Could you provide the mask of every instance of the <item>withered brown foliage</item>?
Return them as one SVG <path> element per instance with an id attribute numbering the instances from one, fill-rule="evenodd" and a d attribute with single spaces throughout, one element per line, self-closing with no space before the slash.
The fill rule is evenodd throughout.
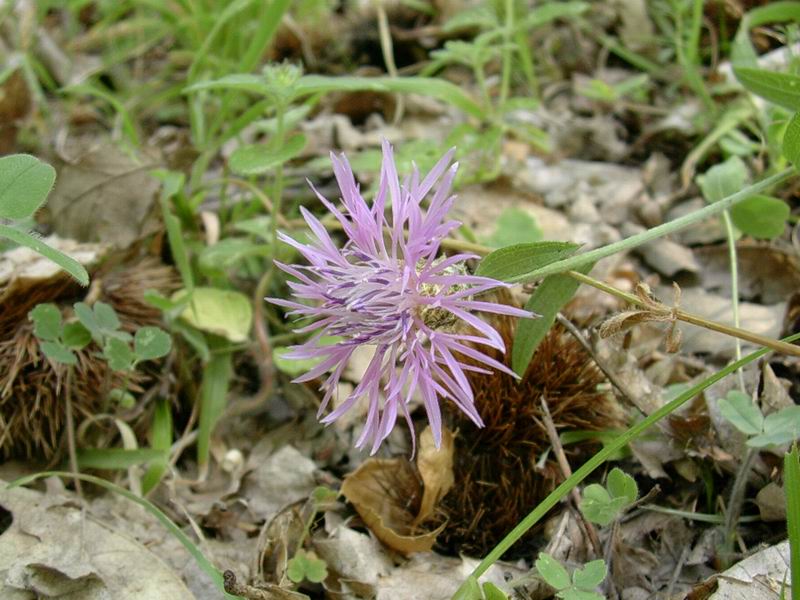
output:
<path id="1" fill-rule="evenodd" d="M 53 302 L 61 306 L 65 319 L 71 315 L 71 304 L 82 300 L 101 301 L 111 304 L 118 313 L 123 329 L 131 332 L 144 325 L 157 325 L 160 321 L 160 312 L 144 301 L 143 293 L 151 289 L 166 295 L 177 289 L 179 281 L 173 269 L 151 259 L 145 259 L 122 269 L 96 274 L 88 293 L 76 284 L 64 278 L 56 278 L 52 282 L 0 289 L 0 456 L 4 458 L 18 457 L 51 459 L 57 453 L 62 437 L 65 419 L 65 366 L 50 363 L 42 354 L 27 315 L 38 303 Z M 110 371 L 105 361 L 97 356 L 100 349 L 93 343 L 77 353 L 78 360 L 69 390 L 76 415 L 76 423 L 108 409 L 106 398 L 109 390 L 123 384 L 123 376 Z M 132 391 L 140 391 L 148 378 L 138 372 L 126 382 Z"/>
<path id="2" fill-rule="evenodd" d="M 440 550 L 482 557 L 531 511 L 562 479 L 559 468 L 552 456 L 541 466 L 536 465 L 550 444 L 543 422 L 541 399 L 545 398 L 557 430 L 603 430 L 619 428 L 623 425 L 620 411 L 610 394 L 597 388 L 606 380 L 591 358 L 574 338 L 557 324 L 542 341 L 525 376 L 519 381 L 506 374 L 470 374 L 476 406 L 485 423 L 485 428 L 477 428 L 459 412 L 449 411 L 453 427 L 458 429 L 454 462 L 455 482 L 453 489 L 442 501 L 442 518 L 448 519 L 448 525 L 438 539 Z M 596 448 L 596 444 L 566 445 L 565 451 L 571 465 L 576 469 Z M 515 328 L 514 319 L 499 317 L 491 320 L 503 337 L 507 348 L 511 349 Z M 529 556 L 534 545 L 537 529 L 533 529 L 505 557 Z M 510 365 L 510 353 L 503 358 L 498 353 L 495 357 Z"/>

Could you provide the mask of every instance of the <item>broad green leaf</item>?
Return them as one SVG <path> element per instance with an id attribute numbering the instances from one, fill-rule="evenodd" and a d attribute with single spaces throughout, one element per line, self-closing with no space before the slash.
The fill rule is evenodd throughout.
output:
<path id="1" fill-rule="evenodd" d="M 512 368 L 518 375 L 523 376 L 529 365 L 539 345 L 551 328 L 556 319 L 558 312 L 567 304 L 577 291 L 580 283 L 568 275 L 558 274 L 545 277 L 526 303 L 525 309 L 537 313 L 541 317 L 530 319 L 519 319 L 512 349 Z M 587 273 L 592 269 L 593 264 L 576 268 L 578 272 Z"/>
<path id="2" fill-rule="evenodd" d="M 204 247 L 198 257 L 198 266 L 202 272 L 211 274 L 232 268 L 245 259 L 252 256 L 270 257 L 270 245 L 255 243 L 249 239 L 232 237 L 223 239 L 212 245 Z"/>
<path id="3" fill-rule="evenodd" d="M 227 394 L 233 371 L 231 352 L 220 351 L 212 355 L 203 372 L 203 379 L 201 385 L 199 427 L 197 446 L 198 463 L 202 466 L 206 465 L 208 461 L 211 435 L 217 422 L 224 411 L 227 401 Z"/>
<path id="4" fill-rule="evenodd" d="M 600 559 L 586 563 L 582 568 L 578 569 L 573 572 L 573 582 L 574 586 L 580 589 L 589 591 L 593 590 L 603 582 L 607 574 L 607 568 L 604 560 Z"/>
<path id="5" fill-rule="evenodd" d="M 556 594 L 557 597 L 563 600 L 606 600 L 604 596 L 596 592 L 592 591 L 584 590 L 571 587 Z"/>
<path id="6" fill-rule="evenodd" d="M 574 253 L 579 246 L 570 242 L 545 241 L 536 243 L 518 244 L 496 250 L 482 259 L 476 271 L 477 275 L 506 281 L 525 274 L 567 257 Z"/>
<path id="7" fill-rule="evenodd" d="M 105 332 L 114 331 L 120 328 L 120 322 L 117 313 L 111 305 L 103 302 L 96 302 L 94 305 L 93 310 L 96 322 L 99 328 L 105 331 Z"/>
<path id="8" fill-rule="evenodd" d="M 741 20 L 731 48 L 731 61 L 735 67 L 756 67 L 758 57 L 750 39 L 750 29 L 775 22 L 795 22 L 800 21 L 800 2 L 783 0 L 785 1 L 773 1 L 747 11 Z"/>
<path id="9" fill-rule="evenodd" d="M 325 358 L 297 359 L 286 358 L 286 354 L 291 351 L 289 347 L 278 346 L 273 349 L 273 363 L 277 369 L 291 376 L 296 377 L 307 372 L 321 362 Z M 343 339 L 338 336 L 324 336 L 317 342 L 317 346 L 327 346 L 336 344 Z"/>
<path id="10" fill-rule="evenodd" d="M 307 557 L 308 562 L 306 566 L 306 579 L 313 583 L 320 583 L 326 579 L 328 574 L 327 566 L 324 560 L 316 557 Z"/>
<path id="11" fill-rule="evenodd" d="M 64 325 L 62 336 L 62 340 L 67 347 L 74 349 L 82 349 L 91 342 L 92 338 L 91 333 L 79 322 L 71 322 Z"/>
<path id="12" fill-rule="evenodd" d="M 780 73 L 751 67 L 734 68 L 734 74 L 743 86 L 753 93 L 773 103 L 795 111 L 800 110 L 800 76 L 787 73 Z"/>
<path id="13" fill-rule="evenodd" d="M 485 600 L 509 600 L 509 596 L 494 584 L 490 582 L 484 582 L 482 589 Z"/>
<path id="14" fill-rule="evenodd" d="M 61 343 L 60 342 L 42 341 L 40 344 L 40 348 L 47 358 L 55 362 L 67 365 L 77 365 L 77 358 L 75 354 Z"/>
<path id="15" fill-rule="evenodd" d="M 731 390 L 724 399 L 720 399 L 718 404 L 722 416 L 743 433 L 750 436 L 762 433 L 764 425 L 764 418 L 760 410 L 753 403 L 750 397 L 742 392 L 737 390 Z"/>
<path id="16" fill-rule="evenodd" d="M 134 338 L 134 352 L 136 356 L 136 360 L 152 360 L 160 358 L 167 355 L 171 351 L 172 342 L 171 337 L 164 331 L 157 327 L 143 327 L 136 331 Z"/>
<path id="17" fill-rule="evenodd" d="M 744 189 L 747 176 L 747 168 L 742 160 L 738 156 L 728 158 L 725 162 L 712 166 L 705 174 L 698 176 L 698 183 L 707 202 L 714 203 Z"/>
<path id="18" fill-rule="evenodd" d="M 299 553 L 288 561 L 286 571 L 286 575 L 292 582 L 299 583 L 305 579 L 306 571 L 306 564 L 305 557 L 300 555 L 300 551 L 297 552 Z"/>
<path id="19" fill-rule="evenodd" d="M 583 490 L 583 497 L 580 503 L 580 510 L 588 520 L 601 526 L 605 526 L 612 522 L 618 515 L 620 511 L 627 503 L 625 497 L 616 498 L 612 498 L 606 489 L 602 485 L 596 484 L 590 484 Z"/>
<path id="20" fill-rule="evenodd" d="M 504 210 L 498 217 L 493 234 L 484 240 L 486 245 L 494 248 L 498 248 L 515 244 L 541 241 L 543 233 L 533 217 L 526 211 L 513 207 Z"/>
<path id="21" fill-rule="evenodd" d="M 535 562 L 535 567 L 546 583 L 557 590 L 568 588 L 571 583 L 569 575 L 563 565 L 557 560 L 548 554 L 541 552 Z"/>
<path id="22" fill-rule="evenodd" d="M 790 214 L 790 208 L 786 202 L 780 199 L 764 195 L 756 195 L 745 200 L 733 207 L 730 212 L 733 222 L 743 233 L 759 239 L 773 239 L 781 235 L 785 231 L 786 221 Z"/>
<path id="23" fill-rule="evenodd" d="M 190 302 L 181 314 L 182 319 L 197 329 L 224 337 L 233 342 L 243 342 L 247 340 L 252 321 L 252 306 L 249 298 L 240 292 L 207 287 L 196 287 L 193 293 Z M 173 300 L 179 300 L 186 291 L 182 291 L 173 296 Z"/>
<path id="24" fill-rule="evenodd" d="M 48 341 L 55 341 L 62 335 L 62 318 L 60 310 L 52 303 L 38 305 L 28 313 L 29 319 L 34 323 L 34 334 L 39 340 Z"/>
<path id="25" fill-rule="evenodd" d="M 800 112 L 796 112 L 793 116 L 788 125 L 784 133 L 782 148 L 782 155 L 793 164 L 797 170 L 800 166 Z"/>
<path id="26" fill-rule="evenodd" d="M 105 449 L 78 449 L 78 463 L 81 468 L 86 469 L 123 470 L 136 465 L 145 463 L 163 458 L 165 451 L 149 448 L 131 449 L 113 448 Z"/>
<path id="27" fill-rule="evenodd" d="M 763 427 L 763 434 L 751 438 L 746 442 L 749 446 L 757 448 L 788 443 L 800 437 L 800 406 L 796 405 L 784 408 L 777 412 L 769 414 L 764 418 Z"/>
<path id="28" fill-rule="evenodd" d="M 56 175 L 54 168 L 31 155 L 21 154 L 16 154 L 0 158 L 0 218 L 17 220 L 32 216 L 45 202 L 54 184 Z"/>
<path id="29" fill-rule="evenodd" d="M 612 469 L 607 478 L 606 487 L 611 496 L 615 498 L 625 498 L 626 504 L 630 504 L 636 501 L 638 497 L 638 488 L 635 479 L 617 467 Z"/>
<path id="30" fill-rule="evenodd" d="M 247 176 L 260 175 L 296 157 L 304 148 L 307 142 L 306 136 L 302 134 L 294 134 L 278 148 L 274 148 L 269 144 L 255 144 L 238 147 L 230 156 L 229 165 L 232 171 L 240 175 Z"/>
<path id="31" fill-rule="evenodd" d="M 96 319 L 95 314 L 90 306 L 82 301 L 74 305 L 74 310 L 75 314 L 79 320 L 95 339 L 99 341 L 102 339 L 102 330 Z"/>
<path id="32" fill-rule="evenodd" d="M 108 338 L 103 350 L 103 355 L 106 359 L 111 369 L 117 371 L 126 371 L 132 368 L 134 359 L 134 355 L 129 344 L 117 338 Z"/>

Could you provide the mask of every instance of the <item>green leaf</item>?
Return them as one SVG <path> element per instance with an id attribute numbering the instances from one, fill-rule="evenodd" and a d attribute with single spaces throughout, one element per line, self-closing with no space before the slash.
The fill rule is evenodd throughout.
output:
<path id="1" fill-rule="evenodd" d="M 134 355 L 129 344 L 117 338 L 111 338 L 108 339 L 103 350 L 103 355 L 106 359 L 111 369 L 117 371 L 126 371 L 132 368 L 134 359 Z"/>
<path id="2" fill-rule="evenodd" d="M 781 409 L 779 412 L 768 414 L 764 420 L 763 429 L 763 434 L 750 438 L 747 442 L 748 446 L 759 448 L 774 445 L 779 445 L 787 443 L 800 437 L 800 406 L 794 405 Z"/>
<path id="3" fill-rule="evenodd" d="M 227 401 L 227 393 L 233 372 L 231 352 L 222 351 L 212 355 L 203 372 L 203 379 L 201 385 L 199 427 L 197 446 L 198 463 L 204 466 L 208 461 L 211 435 L 217 422 L 224 411 Z"/>
<path id="4" fill-rule="evenodd" d="M 787 529 L 790 545 L 790 555 L 791 573 L 795 580 L 800 572 L 800 460 L 796 444 L 793 444 L 791 451 L 784 455 L 784 485 L 786 501 Z"/>
<path id="5" fill-rule="evenodd" d="M 634 478 L 617 467 L 612 469 L 607 478 L 606 486 L 609 493 L 612 498 L 621 498 L 625 499 L 626 506 L 636 501 L 638 497 L 638 487 Z"/>
<path id="6" fill-rule="evenodd" d="M 570 242 L 544 241 L 540 242 L 512 245 L 496 250 L 482 259 L 476 271 L 477 275 L 506 281 L 535 270 L 569 256 L 575 252 L 579 246 Z"/>
<path id="7" fill-rule="evenodd" d="M 62 340 L 67 347 L 78 350 L 83 348 L 91 342 L 92 338 L 91 333 L 79 322 L 71 322 L 64 325 L 62 336 Z"/>
<path id="8" fill-rule="evenodd" d="M 600 559 L 585 564 L 583 568 L 575 570 L 573 574 L 573 582 L 574 586 L 582 590 L 591 591 L 602 583 L 607 574 L 607 568 L 604 560 Z"/>
<path id="9" fill-rule="evenodd" d="M 306 579 L 313 583 L 320 583 L 326 579 L 328 575 L 327 566 L 324 560 L 316 557 L 309 557 L 306 567 Z"/>
<path id="10" fill-rule="evenodd" d="M 43 341 L 40 344 L 40 348 L 46 357 L 55 362 L 67 365 L 77 365 L 77 358 L 74 353 L 59 342 Z"/>
<path id="11" fill-rule="evenodd" d="M 543 232 L 538 226 L 535 219 L 527 212 L 518 208 L 512 207 L 504 210 L 498 217 L 493 234 L 484 240 L 486 245 L 495 248 L 511 245 L 538 241 L 543 237 Z"/>
<path id="12" fill-rule="evenodd" d="M 94 305 L 93 310 L 96 322 L 99 328 L 105 332 L 115 331 L 120 328 L 120 322 L 117 314 L 113 307 L 106 303 L 97 301 Z"/>
<path id="13" fill-rule="evenodd" d="M 729 158 L 724 162 L 710 168 L 705 174 L 698 176 L 698 183 L 707 202 L 714 203 L 742 190 L 745 186 L 748 172 L 744 163 L 737 155 Z"/>
<path id="14" fill-rule="evenodd" d="M 557 590 L 568 588 L 571 583 L 569 575 L 561 563 L 548 554 L 541 552 L 535 562 L 535 567 L 540 575 L 545 581 L 549 585 Z"/>
<path id="15" fill-rule="evenodd" d="M 278 346 L 273 349 L 273 363 L 277 369 L 293 377 L 296 377 L 307 372 L 324 360 L 325 357 L 305 359 L 294 359 L 286 358 L 285 355 L 290 352 L 290 348 L 282 346 Z M 336 336 L 323 336 L 317 341 L 317 346 L 329 346 L 340 342 L 343 338 Z"/>
<path id="16" fill-rule="evenodd" d="M 133 408 L 136 404 L 136 398 L 128 390 L 121 388 L 115 388 L 109 391 L 108 396 L 109 400 L 118 404 L 120 408 L 127 410 Z"/>
<path id="17" fill-rule="evenodd" d="M 734 74 L 743 86 L 753 93 L 773 103 L 795 111 L 800 110 L 800 76 L 787 73 L 779 73 L 751 67 L 734 68 Z"/>
<path id="18" fill-rule="evenodd" d="M 7 225 L 0 224 L 0 237 L 4 237 L 19 245 L 27 247 L 56 264 L 65 271 L 82 285 L 87 286 L 89 282 L 89 276 L 87 271 L 79 262 L 67 255 L 43 242 L 39 237 L 19 230 Z"/>
<path id="19" fill-rule="evenodd" d="M 34 334 L 39 340 L 48 341 L 55 341 L 62 335 L 62 316 L 60 310 L 52 303 L 38 305 L 31 310 L 28 315 L 30 320 L 34 323 Z"/>
<path id="20" fill-rule="evenodd" d="M 725 398 L 719 400 L 718 404 L 722 416 L 743 433 L 750 436 L 762 433 L 764 426 L 764 418 L 760 410 L 754 404 L 749 396 L 738 390 L 730 390 Z"/>
<path id="21" fill-rule="evenodd" d="M 616 518 L 620 511 L 627 503 L 625 497 L 616 498 L 612 498 L 607 490 L 602 485 L 596 484 L 590 484 L 584 489 L 583 496 L 580 505 L 580 510 L 589 521 L 604 526 L 608 525 Z"/>
<path id="22" fill-rule="evenodd" d="M 181 314 L 182 319 L 199 330 L 222 336 L 233 342 L 243 342 L 247 340 L 252 320 L 252 306 L 249 298 L 240 292 L 207 287 L 196 287 L 192 296 L 191 301 Z M 173 300 L 179 299 L 186 291 L 182 291 L 173 296 Z"/>
<path id="23" fill-rule="evenodd" d="M 172 345 L 171 337 L 164 331 L 157 327 L 143 327 L 136 331 L 134 338 L 134 352 L 136 356 L 136 360 L 153 360 L 165 356 L 170 352 Z"/>
<path id="24" fill-rule="evenodd" d="M 306 136 L 302 134 L 294 134 L 278 148 L 271 147 L 271 144 L 255 144 L 242 146 L 236 149 L 229 158 L 229 165 L 232 171 L 240 175 L 247 176 L 260 175 L 292 159 L 302 152 L 307 142 Z"/>
<path id="25" fill-rule="evenodd" d="M 168 467 L 169 453 L 172 443 L 172 415 L 168 399 L 159 398 L 156 403 L 150 432 L 151 446 L 154 450 L 158 450 L 163 453 L 163 457 L 152 461 L 142 478 L 142 493 L 146 494 L 158 484 Z"/>
<path id="26" fill-rule="evenodd" d="M 566 600 L 606 600 L 604 596 L 596 592 L 578 589 L 571 587 L 557 594 L 557 597 Z"/>
<path id="27" fill-rule="evenodd" d="M 74 305 L 74 311 L 81 324 L 89 331 L 93 338 L 99 341 L 102 339 L 102 332 L 94 313 L 89 305 L 83 302 L 79 302 Z"/>
<path id="28" fill-rule="evenodd" d="M 800 112 L 796 112 L 793 116 L 786 128 L 783 138 L 782 147 L 782 153 L 784 157 L 794 165 L 796 169 L 800 167 Z"/>
<path id="29" fill-rule="evenodd" d="M 311 497 L 314 501 L 315 509 L 319 511 L 325 506 L 329 505 L 336 502 L 338 497 L 338 492 L 324 486 L 317 486 L 312 492 Z"/>
<path id="30" fill-rule="evenodd" d="M 16 154 L 0 158 L 0 218 L 17 220 L 32 216 L 45 202 L 54 184 L 56 175 L 54 168 L 31 155 L 21 154 Z"/>
<path id="31" fill-rule="evenodd" d="M 581 15 L 589 8 L 589 4 L 584 2 L 572 1 L 559 1 L 539 4 L 534 8 L 528 11 L 526 17 L 520 22 L 519 27 L 528 30 L 548 23 L 561 18 L 574 18 Z"/>
<path id="32" fill-rule="evenodd" d="M 790 208 L 786 202 L 780 199 L 764 195 L 756 195 L 745 200 L 733 207 L 730 212 L 733 222 L 743 233 L 759 239 L 773 239 L 778 237 L 784 232 L 786 223 L 790 213 Z"/>
<path id="33" fill-rule="evenodd" d="M 133 466 L 145 463 L 162 458 L 165 454 L 163 450 L 159 450 L 148 448 L 133 449 L 108 448 L 104 449 L 78 449 L 78 463 L 80 468 L 85 469 L 123 470 Z"/>
<path id="34" fill-rule="evenodd" d="M 316 556 L 313 552 L 309 552 L 299 549 L 293 558 L 288 561 L 286 573 L 290 580 L 297 583 L 307 580 L 313 583 L 321 583 L 328 575 L 326 562 Z"/>
<path id="35" fill-rule="evenodd" d="M 490 582 L 485 582 L 482 589 L 485 600 L 510 600 L 507 594 L 494 584 Z"/>
<path id="36" fill-rule="evenodd" d="M 575 295 L 580 283 L 568 275 L 557 274 L 546 277 L 533 293 L 524 308 L 541 315 L 538 319 L 519 319 L 512 349 L 512 368 L 518 375 L 523 376 L 529 365 L 539 345 L 556 320 L 557 314 L 569 301 Z M 592 268 L 593 264 L 578 267 L 576 271 L 587 274 Z"/>

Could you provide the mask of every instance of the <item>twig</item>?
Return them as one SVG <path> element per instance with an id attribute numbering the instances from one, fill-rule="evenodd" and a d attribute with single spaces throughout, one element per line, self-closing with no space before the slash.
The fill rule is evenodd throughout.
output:
<path id="1" fill-rule="evenodd" d="M 567 479 L 573 474 L 565 454 L 557 432 L 545 397 L 541 397 L 541 404 L 543 412 L 543 421 L 549 440 L 563 477 Z M 587 520 L 579 509 L 581 498 L 579 490 L 575 487 L 570 492 L 571 499 L 577 511 L 579 521 L 586 532 L 595 553 L 595 555 L 599 557 L 603 555 L 603 549 L 596 531 L 592 523 Z"/>
<path id="2" fill-rule="evenodd" d="M 73 414 L 72 408 L 72 383 L 73 369 L 68 365 L 65 386 L 65 405 L 68 452 L 71 471 L 75 474 L 79 473 L 78 465 Z M 79 479 L 76 477 L 73 479 L 78 495 L 83 498 L 81 483 Z"/>
<path id="3" fill-rule="evenodd" d="M 633 400 L 625 385 L 616 375 L 613 371 L 609 370 L 603 362 L 598 357 L 589 341 L 575 325 L 561 313 L 557 313 L 556 318 L 559 323 L 579 342 L 611 384 L 615 387 L 624 400 L 631 406 L 637 406 Z"/>
<path id="4" fill-rule="evenodd" d="M 744 496 L 750 471 L 758 454 L 756 450 L 748 447 L 745 457 L 740 466 L 736 474 L 730 495 L 727 509 L 725 512 L 725 518 L 723 534 L 724 538 L 722 544 L 724 562 L 728 563 L 729 558 L 733 553 L 732 549 L 734 536 L 744 500 Z"/>

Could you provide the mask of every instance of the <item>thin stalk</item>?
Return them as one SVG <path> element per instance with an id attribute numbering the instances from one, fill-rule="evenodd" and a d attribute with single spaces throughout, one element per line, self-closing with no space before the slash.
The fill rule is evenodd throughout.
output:
<path id="1" fill-rule="evenodd" d="M 697 384 L 629 429 L 594 455 L 561 484 L 538 505 L 494 548 L 482 560 L 453 596 L 453 600 L 469 598 L 469 582 L 474 581 L 483 574 L 497 561 L 533 526 L 540 520 L 575 487 L 611 457 L 650 427 L 679 408 L 709 387 L 744 366 L 760 358 L 770 351 L 766 347 L 748 355 L 741 360 L 731 364 Z M 794 334 L 783 341 L 790 342 L 800 338 L 800 334 Z"/>
<path id="2" fill-rule="evenodd" d="M 611 244 L 552 263 L 540 268 L 513 278 L 508 282 L 515 283 L 530 282 L 552 274 L 564 272 L 599 260 L 620 252 L 634 248 L 653 240 L 681 230 L 695 223 L 716 215 L 746 199 L 767 189 L 781 182 L 796 172 L 794 168 L 790 167 L 747 187 L 742 190 L 708 206 L 670 221 L 638 234 Z"/>
<path id="3" fill-rule="evenodd" d="M 757 455 L 757 451 L 752 448 L 748 448 L 745 457 L 737 471 L 731 491 L 725 516 L 724 525 L 722 547 L 722 562 L 726 565 L 730 565 L 730 558 L 733 553 L 734 534 L 744 500 L 744 496 L 750 471 Z M 737 372 L 741 373 L 741 369 Z"/>
<path id="4" fill-rule="evenodd" d="M 688 323 L 769 348 L 780 353 L 795 356 L 800 356 L 800 346 L 790 344 L 763 336 L 744 329 L 709 320 L 701 316 L 675 308 L 673 312 L 674 317 L 678 320 Z M 642 308 L 648 308 L 646 304 L 638 297 L 582 273 L 570 270 L 563 273 L 570 277 L 623 300 L 634 306 Z M 443 247 L 456 250 L 469 251 L 484 256 L 490 253 L 492 249 L 478 244 L 445 238 L 442 243 Z M 556 262 L 537 271 L 543 271 Z M 586 256 L 593 253 L 589 252 L 581 256 Z M 557 261 L 563 263 L 567 261 Z"/>
<path id="5" fill-rule="evenodd" d="M 276 171 L 272 194 L 272 207 L 271 224 L 272 234 L 271 238 L 273 251 L 277 248 L 278 236 L 278 222 L 282 217 L 281 209 L 282 205 L 283 177 L 283 164 L 279 164 Z M 283 144 L 284 130 L 285 105 L 277 106 L 276 116 L 277 122 L 275 140 L 276 140 L 275 147 L 278 148 Z"/>
<path id="6" fill-rule="evenodd" d="M 729 255 L 731 286 L 731 297 L 734 327 L 740 328 L 739 292 L 738 275 L 738 263 L 736 246 L 735 233 L 729 211 L 724 211 L 722 214 L 725 226 Z M 742 359 L 742 355 L 741 342 L 738 336 L 735 340 L 735 357 L 737 361 Z M 740 369 L 737 373 L 738 384 L 742 392 L 746 393 L 744 377 L 743 373 Z"/>

